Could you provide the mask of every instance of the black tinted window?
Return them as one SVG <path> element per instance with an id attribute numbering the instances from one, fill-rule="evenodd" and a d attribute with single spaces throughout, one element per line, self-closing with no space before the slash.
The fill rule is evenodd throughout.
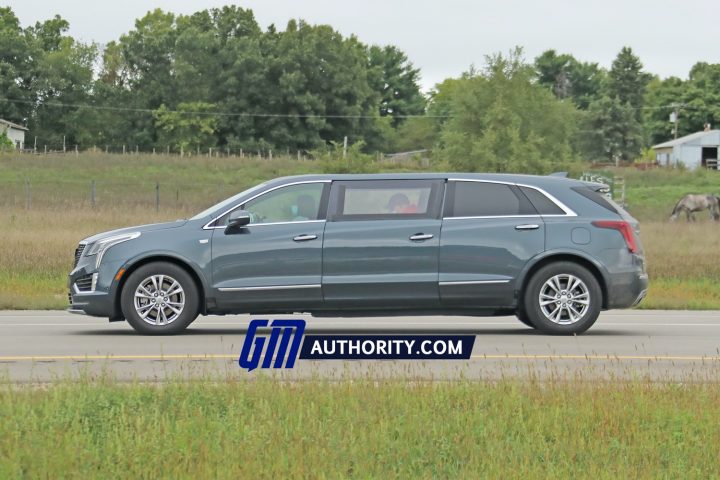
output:
<path id="1" fill-rule="evenodd" d="M 617 214 L 621 214 L 609 200 L 602 194 L 593 190 L 592 188 L 588 187 L 573 187 L 572 190 L 585 197 L 591 200 L 597 204 L 610 211 Z"/>
<path id="2" fill-rule="evenodd" d="M 564 211 L 542 193 L 535 189 L 527 187 L 520 187 L 520 190 L 524 193 L 534 206 L 538 213 L 542 215 L 561 215 L 566 213 Z"/>
<path id="3" fill-rule="evenodd" d="M 478 182 L 456 182 L 451 188 L 451 200 L 446 216 L 453 217 L 498 216 L 537 214 L 527 200 L 520 195 L 511 185 Z"/>

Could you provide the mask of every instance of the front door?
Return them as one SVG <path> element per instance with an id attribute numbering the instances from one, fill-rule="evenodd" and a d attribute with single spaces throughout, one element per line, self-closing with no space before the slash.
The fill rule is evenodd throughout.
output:
<path id="1" fill-rule="evenodd" d="M 247 311 L 280 310 L 287 308 L 299 310 L 316 306 L 322 302 L 321 284 L 322 248 L 329 182 L 303 182 L 274 189 L 258 196 L 237 207 L 251 213 L 250 225 L 230 231 L 221 228 L 215 229 L 212 239 L 212 281 L 218 307 Z M 219 226 L 227 224 L 227 219 L 220 219 Z"/>
<path id="2" fill-rule="evenodd" d="M 438 279 L 438 252 L 441 222 L 439 217 L 444 188 L 444 180 L 360 180 L 334 182 L 331 190 L 329 213 L 324 235 L 322 284 L 326 307 L 374 309 L 393 308 L 426 308 L 439 306 Z"/>

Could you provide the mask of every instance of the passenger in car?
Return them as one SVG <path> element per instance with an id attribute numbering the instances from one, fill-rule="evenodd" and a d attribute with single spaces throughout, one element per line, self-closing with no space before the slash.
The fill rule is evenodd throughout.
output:
<path id="1" fill-rule="evenodd" d="M 395 193 L 390 199 L 388 203 L 387 208 L 390 213 L 417 213 L 418 209 L 416 205 L 410 203 L 409 199 L 405 194 L 401 193 Z"/>
<path id="2" fill-rule="evenodd" d="M 298 196 L 296 205 L 297 209 L 296 215 L 293 219 L 293 221 L 301 221 L 314 220 L 317 216 L 317 206 L 315 201 L 313 197 L 306 194 L 302 194 Z"/>

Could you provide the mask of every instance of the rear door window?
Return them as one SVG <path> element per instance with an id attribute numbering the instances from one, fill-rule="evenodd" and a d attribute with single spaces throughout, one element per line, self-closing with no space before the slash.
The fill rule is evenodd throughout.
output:
<path id="1" fill-rule="evenodd" d="M 373 180 L 371 181 L 342 181 L 334 182 L 331 193 L 329 221 L 374 220 L 404 219 L 423 218 L 438 218 L 443 187 L 443 182 L 434 180 Z"/>

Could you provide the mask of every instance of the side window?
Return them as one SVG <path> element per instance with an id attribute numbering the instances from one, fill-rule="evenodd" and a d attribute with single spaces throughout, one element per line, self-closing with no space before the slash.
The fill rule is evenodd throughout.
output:
<path id="1" fill-rule="evenodd" d="M 543 194 L 534 188 L 524 187 L 519 187 L 523 193 L 531 202 L 540 215 L 564 215 L 565 213 L 562 209 Z"/>
<path id="2" fill-rule="evenodd" d="M 282 187 L 259 196 L 247 202 L 239 207 L 251 213 L 251 224 L 273 223 L 280 222 L 290 222 L 316 220 L 323 218 L 322 212 L 320 211 L 325 183 L 309 183 Z M 229 214 L 225 214 L 215 225 L 222 226 L 227 225 Z"/>
<path id="3" fill-rule="evenodd" d="M 448 201 L 446 206 L 445 217 L 473 217 L 496 216 L 525 215 L 536 215 L 537 213 L 528 200 L 519 193 L 516 187 L 511 185 L 481 182 L 469 182 L 459 181 L 451 184 L 448 194 Z"/>
<path id="4" fill-rule="evenodd" d="M 437 218 L 438 215 L 443 182 L 430 180 L 379 180 L 377 181 L 356 181 L 334 182 L 331 197 L 331 221 L 400 219 L 407 218 Z"/>

